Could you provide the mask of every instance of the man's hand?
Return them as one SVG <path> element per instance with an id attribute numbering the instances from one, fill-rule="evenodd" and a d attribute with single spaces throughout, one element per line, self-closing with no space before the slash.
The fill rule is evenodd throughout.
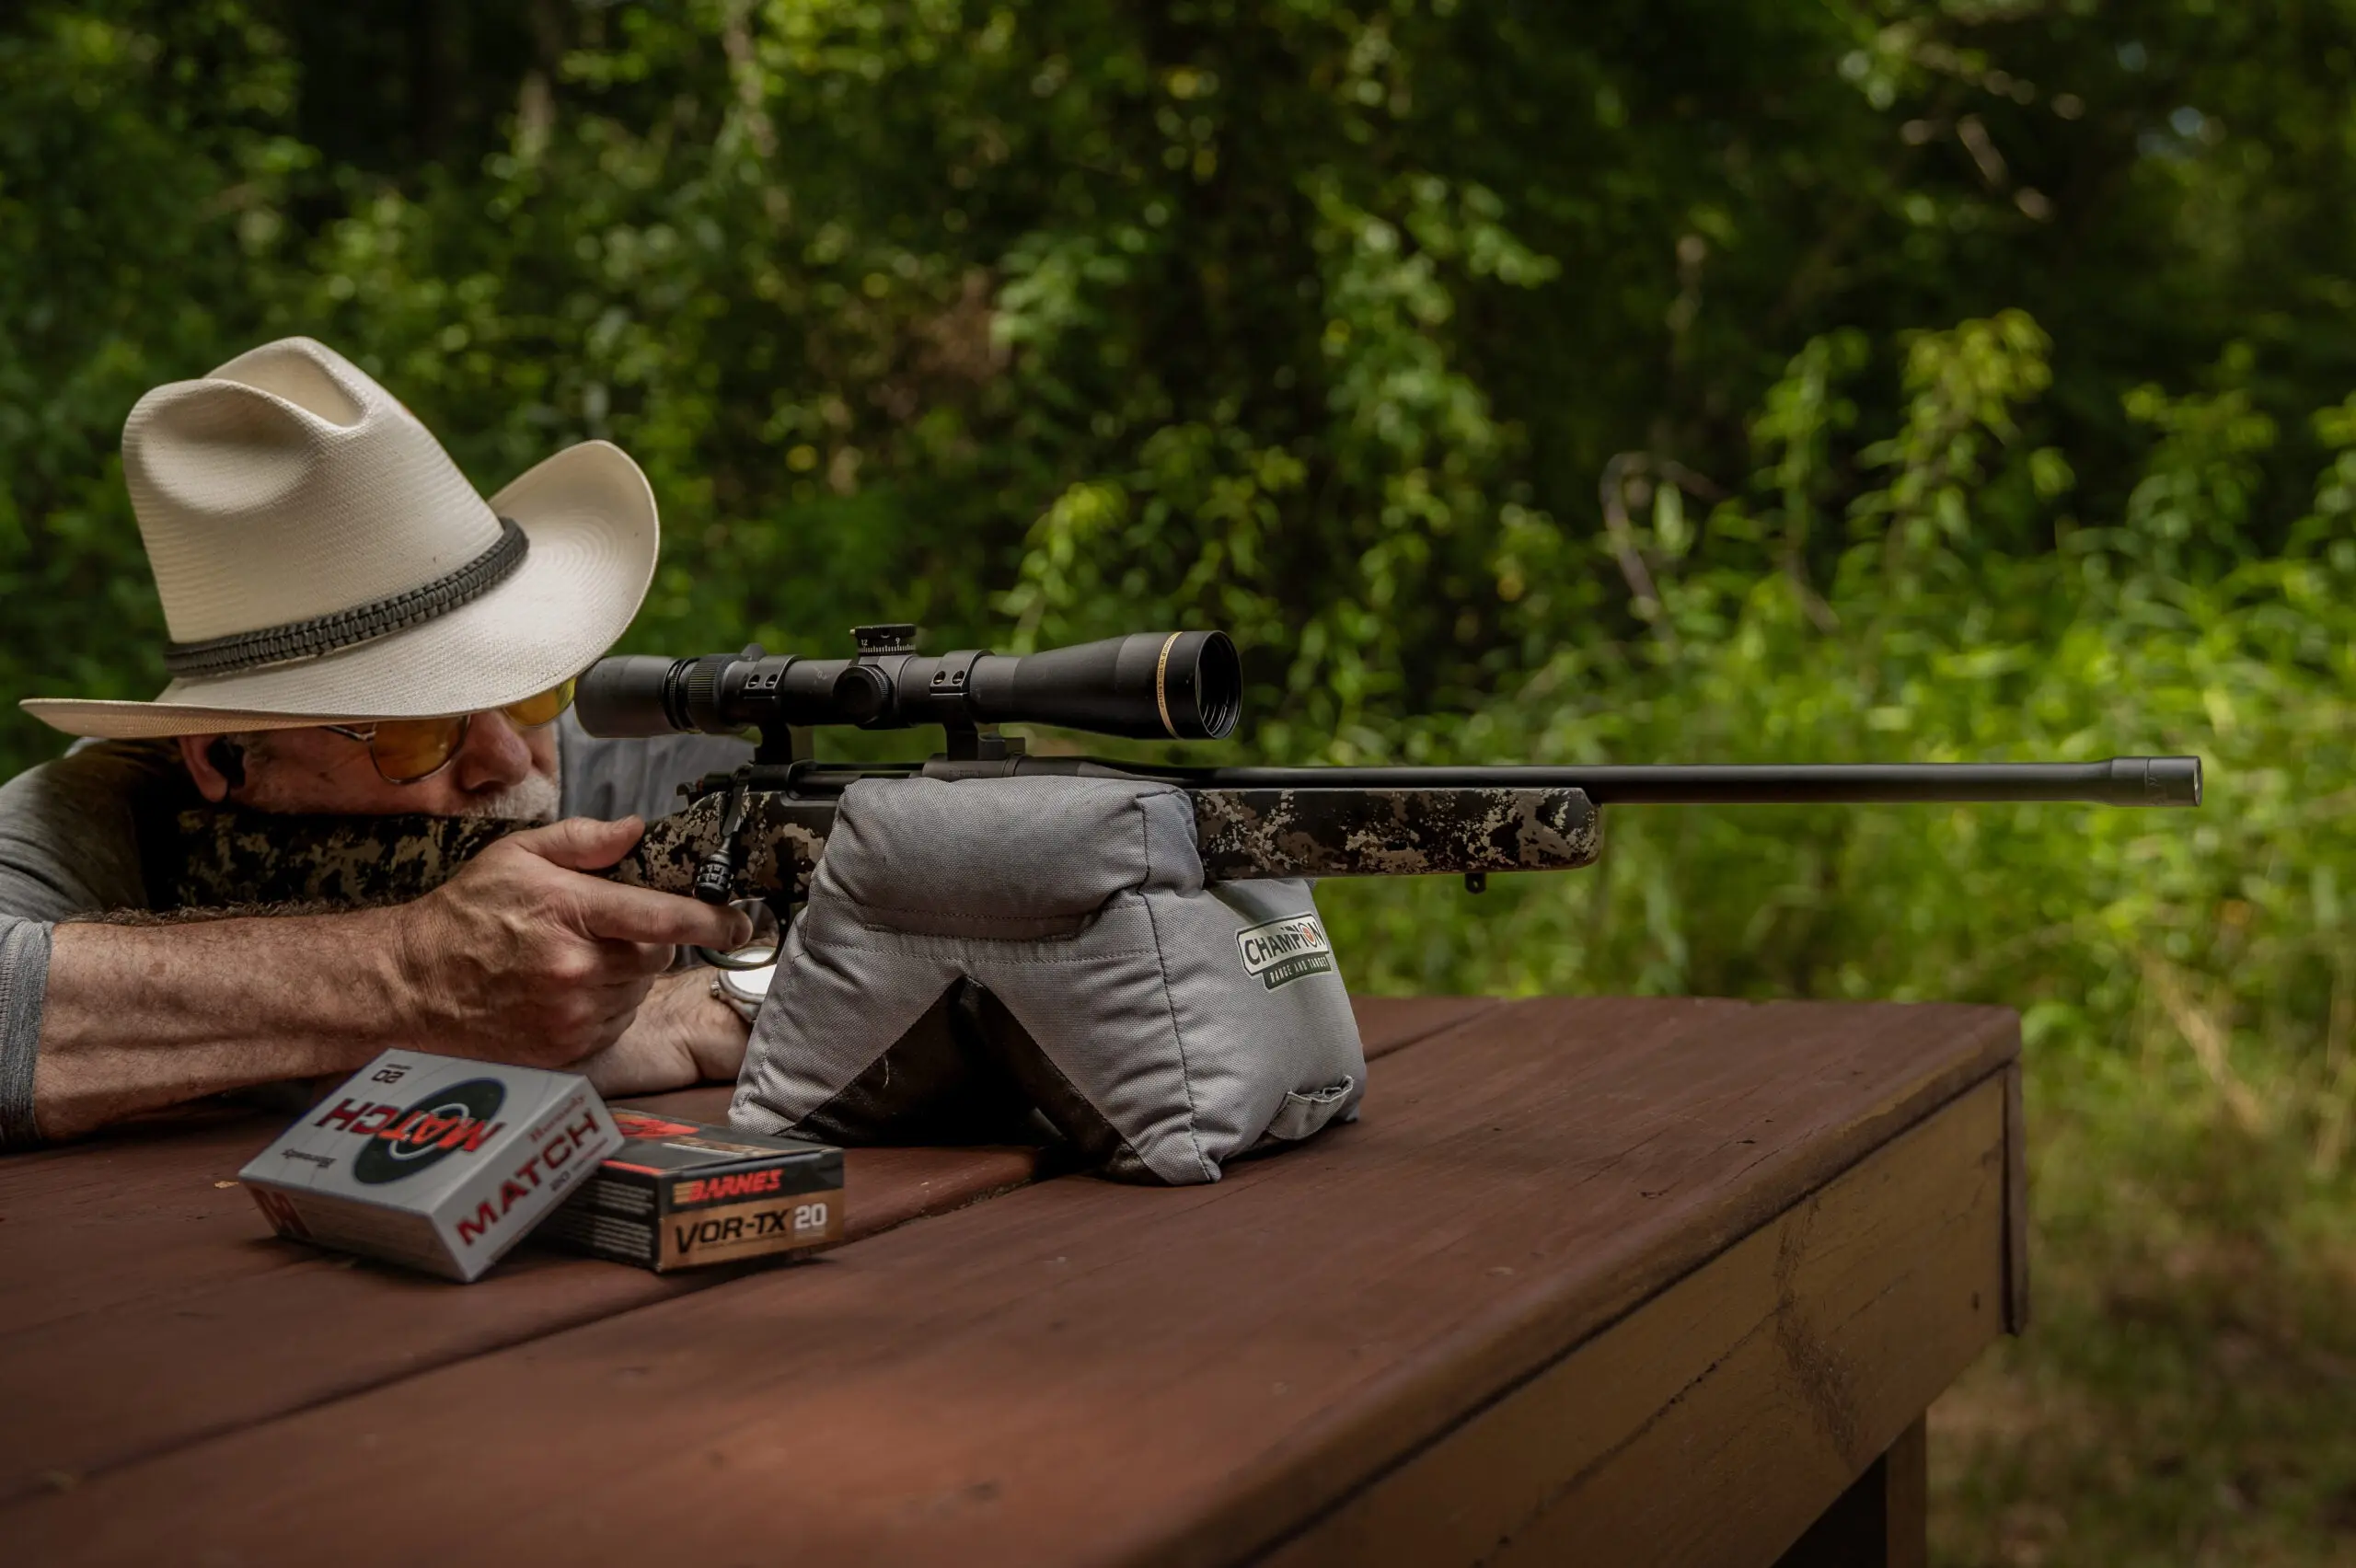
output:
<path id="1" fill-rule="evenodd" d="M 605 1096 L 653 1093 L 709 1081 L 734 1081 L 749 1042 L 749 1026 L 734 1009 L 710 994 L 710 970 L 696 969 L 657 980 L 619 1041 L 576 1066 Z"/>
<path id="2" fill-rule="evenodd" d="M 696 944 L 727 950 L 750 939 L 750 921 L 732 908 L 616 883 L 582 873 L 613 865 L 640 838 L 644 824 L 632 817 L 611 823 L 578 818 L 513 835 L 489 847 L 439 889 L 395 911 L 398 934 L 394 955 L 402 997 L 397 1007 L 418 1047 L 545 1067 L 569 1067 L 620 1041 L 658 975 L 670 967 L 676 945 Z"/>

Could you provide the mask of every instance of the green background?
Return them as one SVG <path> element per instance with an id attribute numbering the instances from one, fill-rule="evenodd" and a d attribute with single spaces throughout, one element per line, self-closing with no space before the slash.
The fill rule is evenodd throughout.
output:
<path id="1" fill-rule="evenodd" d="M 33 4 L 0 19 L 0 671 L 9 694 L 152 695 L 162 633 L 114 445 L 134 398 L 277 334 L 309 332 L 359 360 L 422 415 L 486 490 L 573 439 L 609 436 L 646 466 L 664 510 L 664 562 L 629 647 L 839 649 L 854 621 L 919 620 L 935 646 L 1035 647 L 1151 626 L 1225 625 L 1245 647 L 1251 716 L 1235 756 L 1337 761 L 1997 759 L 2198 751 L 2211 766 L 2199 814 L 2032 808 L 1620 812 L 1600 868 L 1572 877 L 1330 885 L 1325 899 L 1345 974 L 1360 990 L 1630 991 L 1993 1000 L 2022 1009 L 2030 1065 L 2039 1325 L 1988 1359 L 1934 1414 L 1936 1549 L 1947 1562 L 2323 1562 L 2356 1557 L 2356 964 L 2350 717 L 2356 513 L 2356 6 L 2344 0 L 1172 0 L 1152 5 L 867 1 Z M 60 740 L 13 712 L 0 720 L 0 768 L 53 755 Z"/>

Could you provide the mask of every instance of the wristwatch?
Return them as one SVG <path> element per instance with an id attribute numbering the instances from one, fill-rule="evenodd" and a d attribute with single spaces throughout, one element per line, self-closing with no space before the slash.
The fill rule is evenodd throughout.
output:
<path id="1" fill-rule="evenodd" d="M 710 996 L 731 1008 L 750 1025 L 756 1020 L 775 973 L 774 963 L 749 969 L 715 969 L 710 986 Z M 759 944 L 738 950 L 728 956 L 738 959 L 756 957 L 774 951 L 771 944 Z"/>

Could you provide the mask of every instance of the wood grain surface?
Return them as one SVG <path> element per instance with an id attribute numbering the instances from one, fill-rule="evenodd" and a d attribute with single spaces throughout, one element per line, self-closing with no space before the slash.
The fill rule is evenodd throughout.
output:
<path id="1" fill-rule="evenodd" d="M 1928 1405 L 2003 1329 L 2006 1160 L 2002 1075 L 1985 1080 L 1630 1313 L 1300 1532 L 1271 1559 L 1272 1568 L 1484 1564 L 1510 1568 L 1576 1562 L 1639 1568 L 1648 1564 L 1773 1562 L 1910 1428 Z"/>
<path id="2" fill-rule="evenodd" d="M 0 1422 L 0 1505 L 75 1483 L 117 1465 L 547 1333 L 719 1284 L 760 1264 L 663 1275 L 526 1246 L 476 1285 L 462 1288 L 398 1269 L 321 1252 L 271 1237 L 235 1174 L 289 1117 L 206 1107 L 120 1136 L 0 1161 L 0 1410 L 27 1417 Z M 847 1155 L 847 1239 L 855 1239 L 1028 1182 L 1041 1170 L 1034 1149 L 854 1149 Z M 1489 999 L 1433 997 L 1361 1003 L 1360 1025 L 1370 1055 L 1378 1055 L 1498 1005 Z M 625 1103 L 724 1123 L 730 1089 L 714 1085 Z"/>
<path id="3" fill-rule="evenodd" d="M 781 1268 L 415 1371 L 123 1463 L 62 1493 L 23 1498 L 0 1522 L 21 1562 L 120 1562 L 156 1554 L 268 1563 L 312 1555 L 308 1525 L 370 1515 L 395 1497 L 479 1557 L 532 1560 L 560 1523 L 571 1561 L 642 1564 L 649 1540 L 679 1562 L 1239 1562 L 1285 1544 L 1648 1301 L 1815 1195 L 2000 1071 L 2017 1051 L 2014 1015 L 1992 1009 L 1597 999 L 1526 1001 L 1478 1010 L 1385 1061 L 1360 1123 L 1201 1189 L 1138 1190 L 1076 1177 L 1037 1183 Z M 335 1555 L 352 1563 L 406 1561 L 418 1548 L 410 1533 L 339 1530 Z M 411 1313 L 447 1317 L 481 1291 L 418 1286 Z M 1818 1271 L 1844 1291 L 1862 1275 L 1831 1257 Z M 323 1319 L 311 1331 L 330 1344 L 349 1343 L 344 1324 Z M 1872 1424 L 1862 1419 L 1835 1452 L 1863 1452 Z"/>

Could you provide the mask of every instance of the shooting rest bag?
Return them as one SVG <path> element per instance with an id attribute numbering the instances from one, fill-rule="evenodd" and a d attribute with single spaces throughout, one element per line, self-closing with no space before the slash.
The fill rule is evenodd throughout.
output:
<path id="1" fill-rule="evenodd" d="M 1356 1021 L 1305 882 L 1204 882 L 1190 797 L 1169 785 L 1042 776 L 979 780 L 867 780 L 851 785 L 754 1030 L 731 1113 L 737 1128 L 847 1143 L 1039 1141 L 1043 1120 L 1106 1176 L 1175 1184 L 1218 1181 L 1226 1159 L 1307 1137 L 1332 1121 L 1354 1119 L 1367 1072 Z"/>

